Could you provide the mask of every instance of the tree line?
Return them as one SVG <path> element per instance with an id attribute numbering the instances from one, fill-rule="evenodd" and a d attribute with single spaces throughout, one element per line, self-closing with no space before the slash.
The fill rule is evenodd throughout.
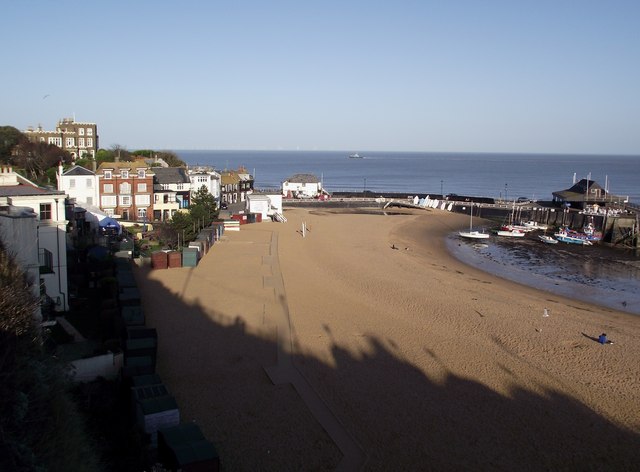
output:
<path id="1" fill-rule="evenodd" d="M 82 156 L 74 161 L 70 153 L 55 145 L 43 142 L 31 142 L 26 135 L 13 126 L 0 126 L 0 163 L 10 165 L 27 178 L 40 185 L 57 185 L 55 176 L 59 162 L 68 165 L 74 164 L 92 170 L 93 162 L 90 156 Z M 157 158 L 164 160 L 171 167 L 187 166 L 173 151 L 157 151 L 148 149 L 129 151 L 123 146 L 117 144 L 108 149 L 98 149 L 94 164 L 98 166 L 103 162 L 113 162 L 117 158 L 121 161 L 133 161 L 136 157 Z"/>

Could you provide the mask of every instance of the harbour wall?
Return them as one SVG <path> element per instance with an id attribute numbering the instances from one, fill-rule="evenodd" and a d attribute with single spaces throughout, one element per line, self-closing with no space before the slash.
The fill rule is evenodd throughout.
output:
<path id="1" fill-rule="evenodd" d="M 513 202 L 496 201 L 490 198 L 450 195 L 447 201 L 453 204 L 452 211 L 469 214 L 469 207 L 473 202 L 473 213 L 475 217 L 487 219 L 493 221 L 498 225 L 507 222 L 511 216 L 514 222 L 532 221 L 552 227 L 566 227 L 579 231 L 590 223 L 603 235 L 602 241 L 615 246 L 635 248 L 640 247 L 640 240 L 638 233 L 640 212 L 631 210 L 616 215 L 588 214 L 576 209 L 564 208 L 552 201 L 519 203 L 514 206 Z M 399 193 L 379 195 L 368 192 L 342 192 L 333 194 L 331 199 L 323 201 L 315 199 L 283 199 L 283 207 L 334 208 L 383 208 L 391 199 L 399 206 L 411 206 L 413 195 L 423 199 L 426 195 Z M 431 195 L 432 199 L 442 199 L 441 195 Z"/>

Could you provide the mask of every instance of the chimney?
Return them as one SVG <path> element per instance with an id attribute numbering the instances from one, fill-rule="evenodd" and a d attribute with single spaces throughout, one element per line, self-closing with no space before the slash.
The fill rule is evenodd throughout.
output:
<path id="1" fill-rule="evenodd" d="M 62 190 L 62 182 L 63 168 L 62 161 L 59 161 L 58 165 L 57 180 L 57 188 L 58 190 Z"/>
<path id="2" fill-rule="evenodd" d="M 94 157 L 92 160 L 92 171 L 95 173 L 97 169 L 97 165 L 96 160 Z"/>

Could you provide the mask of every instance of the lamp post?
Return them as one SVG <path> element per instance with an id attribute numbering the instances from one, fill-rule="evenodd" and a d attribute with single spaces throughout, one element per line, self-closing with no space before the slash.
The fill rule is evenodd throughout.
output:
<path id="1" fill-rule="evenodd" d="M 363 189 L 363 197 L 365 196 L 366 192 L 366 177 L 364 178 Z"/>
<path id="2" fill-rule="evenodd" d="M 443 180 L 440 181 L 441 185 L 441 197 L 444 198 L 443 189 Z"/>
<path id="3" fill-rule="evenodd" d="M 507 201 L 508 200 L 507 195 L 508 183 L 505 183 L 505 191 L 504 193 L 505 197 L 505 201 Z"/>

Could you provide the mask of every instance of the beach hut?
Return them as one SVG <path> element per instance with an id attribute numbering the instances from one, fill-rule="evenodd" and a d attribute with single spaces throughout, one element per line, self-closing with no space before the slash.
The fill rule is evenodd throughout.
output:
<path id="1" fill-rule="evenodd" d="M 180 412 L 176 401 L 174 397 L 170 395 L 164 395 L 138 399 L 136 406 L 136 423 L 142 431 L 150 436 L 151 443 L 154 447 L 157 443 L 157 433 L 159 429 L 178 425 L 180 422 Z"/>
<path id="2" fill-rule="evenodd" d="M 196 248 L 184 248 L 182 256 L 182 263 L 183 267 L 196 267 L 198 262 L 199 250 Z"/>
<path id="3" fill-rule="evenodd" d="M 134 357 L 147 357 L 151 358 L 152 373 L 155 369 L 157 354 L 157 339 L 152 337 L 147 337 L 145 338 L 141 338 L 127 339 L 125 342 L 125 361 L 130 358 Z"/>
<path id="4" fill-rule="evenodd" d="M 145 317 L 141 306 L 123 306 L 121 309 L 121 316 L 124 322 L 125 326 L 143 326 L 145 323 Z"/>
<path id="5" fill-rule="evenodd" d="M 124 365 L 122 371 L 122 375 L 126 378 L 139 375 L 144 375 L 153 374 L 155 371 L 154 366 L 154 362 L 151 356 L 143 356 L 137 357 L 131 356 L 125 357 Z"/>
<path id="6" fill-rule="evenodd" d="M 140 297 L 140 293 L 137 287 L 122 287 L 118 295 L 118 299 L 121 306 L 139 306 L 141 303 Z"/>
<path id="7" fill-rule="evenodd" d="M 171 251 L 167 253 L 167 262 L 168 268 L 177 268 L 182 267 L 182 256 L 181 252 L 177 251 Z"/>
<path id="8" fill-rule="evenodd" d="M 158 429 L 158 461 L 168 470 L 180 470 L 186 472 L 219 471 L 220 465 L 219 456 L 213 444 L 204 437 L 198 425 L 191 423 L 187 423 L 168 428 Z"/>
<path id="9" fill-rule="evenodd" d="M 153 269 L 168 269 L 168 259 L 166 251 L 156 251 L 151 254 L 151 261 Z"/>

